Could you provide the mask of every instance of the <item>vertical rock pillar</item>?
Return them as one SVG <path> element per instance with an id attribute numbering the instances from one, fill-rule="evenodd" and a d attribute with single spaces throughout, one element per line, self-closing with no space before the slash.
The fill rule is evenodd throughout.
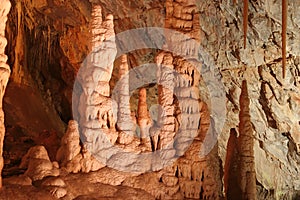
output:
<path id="1" fill-rule="evenodd" d="M 5 48 L 7 44 L 7 40 L 5 37 L 5 29 L 7 18 L 8 13 L 10 9 L 11 5 L 9 0 L 0 0 L 0 188 L 2 188 L 2 181 L 1 174 L 3 167 L 4 163 L 3 158 L 3 147 L 5 131 L 4 120 L 4 113 L 2 107 L 2 102 L 5 91 L 6 86 L 10 75 L 10 69 L 8 65 L 6 64 L 7 58 L 5 54 Z"/>
<path id="2" fill-rule="evenodd" d="M 156 58 L 156 62 L 158 65 L 158 73 L 157 71 L 158 79 L 158 102 L 161 108 L 158 111 L 158 124 L 160 127 L 160 139 L 158 145 L 158 149 L 163 149 L 167 145 L 168 145 L 173 141 L 175 133 L 175 126 L 174 107 L 173 103 L 174 99 L 173 97 L 174 93 L 174 74 L 173 57 L 171 53 L 161 52 Z"/>
<path id="3" fill-rule="evenodd" d="M 120 83 L 115 87 L 119 87 L 117 89 L 115 88 L 118 94 L 117 99 L 118 103 L 117 124 L 117 128 L 119 132 L 119 136 L 118 141 L 121 144 L 131 144 L 134 138 L 133 135 L 134 128 L 135 130 L 135 125 L 132 120 L 130 106 L 129 76 L 128 74 L 129 68 L 127 56 L 125 54 L 118 58 L 115 64 L 117 69 L 119 69 L 119 77 Z"/>
<path id="4" fill-rule="evenodd" d="M 250 102 L 248 94 L 247 82 L 244 80 L 242 83 L 242 89 L 240 99 L 240 107 L 239 120 L 240 118 L 239 129 L 238 147 L 239 155 L 239 182 L 240 188 L 242 192 L 242 199 L 256 200 L 256 177 L 255 173 L 254 154 L 254 141 L 253 130 L 250 118 L 250 112 L 249 105 L 250 107 Z"/>
<path id="5" fill-rule="evenodd" d="M 152 124 L 151 121 L 146 100 L 147 100 L 147 92 L 146 88 L 141 88 L 139 91 L 138 111 L 138 115 L 137 122 L 140 128 L 140 136 L 142 144 L 143 145 L 149 150 L 151 149 L 151 144 L 149 136 L 149 131 Z"/>
<path id="6" fill-rule="evenodd" d="M 115 130 L 115 123 L 113 116 L 112 101 L 110 97 L 110 87 L 109 82 L 111 78 L 114 62 L 117 52 L 114 29 L 113 19 L 113 15 L 107 15 L 103 21 L 102 16 L 102 9 L 100 5 L 94 4 L 93 3 L 91 23 L 91 49 L 92 51 L 84 64 L 81 68 L 79 74 L 79 81 L 82 87 L 83 91 L 81 95 L 79 103 L 80 127 L 82 134 L 82 138 L 88 150 L 92 153 L 99 150 L 99 148 L 107 148 L 107 146 L 103 145 L 99 142 L 97 143 L 96 141 L 98 137 L 102 137 L 103 141 L 110 140 L 106 145 L 114 144 L 117 138 L 117 134 Z"/>

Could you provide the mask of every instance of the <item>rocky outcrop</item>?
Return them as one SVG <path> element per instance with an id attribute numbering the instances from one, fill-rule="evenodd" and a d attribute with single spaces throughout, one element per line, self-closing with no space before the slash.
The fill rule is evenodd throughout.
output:
<path id="1" fill-rule="evenodd" d="M 2 186 L 2 179 L 1 174 L 3 167 L 4 163 L 3 156 L 3 145 L 5 132 L 4 119 L 4 115 L 2 106 L 2 102 L 4 95 L 6 87 L 10 74 L 10 69 L 8 65 L 6 64 L 7 58 L 5 54 L 5 48 L 7 44 L 7 40 L 5 36 L 5 30 L 8 12 L 9 12 L 11 5 L 9 0 L 3 0 L 1 1 L 0 10 L 0 71 L 1 69 L 0 76 L 0 189 Z"/>

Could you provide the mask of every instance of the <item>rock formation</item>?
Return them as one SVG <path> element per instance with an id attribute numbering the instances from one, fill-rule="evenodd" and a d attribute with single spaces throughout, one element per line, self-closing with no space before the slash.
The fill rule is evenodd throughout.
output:
<path id="1" fill-rule="evenodd" d="M 9 12 L 11 5 L 9 0 L 3 0 L 1 1 L 0 12 L 0 71 L 1 69 L 0 78 L 0 109 L 0 189 L 2 186 L 2 178 L 1 174 L 3 167 L 4 163 L 3 156 L 3 147 L 5 131 L 4 120 L 4 114 L 2 106 L 2 102 L 4 95 L 6 87 L 10 74 L 10 69 L 8 65 L 6 64 L 7 58 L 5 54 L 5 48 L 7 44 L 7 41 L 5 35 L 5 30 L 8 12 Z"/>
<path id="2" fill-rule="evenodd" d="M 32 147 L 22 159 L 22 161 L 19 167 L 23 169 L 27 169 L 25 173 L 26 176 L 31 177 L 32 181 L 41 180 L 45 177 L 50 176 L 59 176 L 59 167 L 56 163 L 52 163 L 49 158 L 47 151 L 43 146 L 34 146 L 36 147 Z"/>
<path id="3" fill-rule="evenodd" d="M 74 78 L 78 71 L 78 80 L 75 84 L 74 117 L 69 123 L 66 133 L 58 133 L 62 138 L 56 161 L 50 160 L 45 149 L 55 141 L 47 141 L 47 145 L 33 147 L 23 159 L 24 172 L 15 165 L 29 147 L 36 145 L 32 138 L 36 134 L 30 126 L 15 127 L 16 136 L 9 132 L 6 142 L 10 145 L 4 148 L 6 159 L 4 183 L 7 187 L 1 191 L 0 198 L 10 198 L 13 192 L 17 199 L 51 199 L 55 198 L 72 199 L 128 198 L 133 195 L 140 199 L 234 199 L 299 199 L 300 184 L 299 175 L 300 151 L 299 64 L 300 18 L 297 9 L 300 5 L 298 1 L 288 2 L 284 0 L 264 1 L 207 1 L 185 0 L 113 1 L 101 0 L 91 3 L 87 0 L 43 1 L 12 1 L 13 8 L 6 31 L 9 44 L 6 51 L 10 58 L 8 62 L 14 71 L 12 80 L 21 84 L 37 85 L 38 89 L 32 88 L 44 97 L 48 108 L 55 110 L 53 117 L 61 118 L 66 124 L 72 117 L 70 107 Z M 143 37 L 145 46 L 150 45 L 152 49 L 138 49 L 127 53 L 124 44 L 136 45 L 139 37 L 120 39 L 117 34 L 127 30 L 156 26 L 168 29 L 154 34 L 151 28 L 147 28 Z M 158 81 L 156 85 L 152 83 L 131 91 L 136 80 L 146 76 Z M 20 146 L 25 142 L 23 153 L 14 153 L 15 138 L 20 138 Z M 7 109 L 14 114 L 19 115 L 17 98 Z M 114 98 L 115 82 L 119 81 L 121 90 Z M 158 64 L 154 71 L 149 64 L 142 69 L 137 66 L 146 63 Z M 133 76 L 125 77 L 130 67 L 135 72 Z M 35 121 L 25 112 L 21 112 L 26 120 Z M 9 75 L 9 68 L 5 65 L 2 75 Z M 32 112 L 38 105 L 27 104 Z M 2 0 L 5 11 L 0 14 L 7 13 L 6 2 Z M 6 44 L 0 40 L 0 51 Z M 217 127 L 223 120 L 225 126 Z M 129 101 L 130 95 L 136 102 Z M 11 101 L 12 96 L 8 96 L 7 101 Z M 31 134 L 26 136 L 24 129 Z M 9 131 L 13 129 L 7 124 Z M 82 188 L 85 184 L 89 189 Z"/>
<path id="4" fill-rule="evenodd" d="M 56 160 L 61 163 L 60 164 L 63 169 L 64 167 L 66 171 L 70 173 L 74 173 L 83 172 L 87 173 L 91 171 L 96 171 L 105 166 L 102 165 L 104 164 L 99 163 L 87 150 L 87 149 L 81 147 L 80 144 L 80 134 L 78 128 L 78 124 L 77 122 L 73 120 L 69 122 L 68 128 L 64 136 L 63 137 L 61 142 L 61 146 L 58 151 L 56 156 Z"/>
<path id="5" fill-rule="evenodd" d="M 143 145 L 149 150 L 151 150 L 150 133 L 150 128 L 153 124 L 152 123 L 148 109 L 148 106 L 146 101 L 147 99 L 147 92 L 146 88 L 142 88 L 140 89 L 139 90 L 139 94 L 138 109 L 138 113 L 137 124 L 139 125 L 140 131 L 140 136 L 142 144 Z"/>
<path id="6" fill-rule="evenodd" d="M 102 21 L 102 14 L 101 5 L 93 4 L 91 24 L 91 49 L 92 51 L 83 67 L 81 67 L 80 78 L 80 82 L 83 92 L 80 97 L 79 108 L 80 119 L 79 120 L 83 137 L 82 137 L 88 151 L 93 152 L 98 150 L 92 144 L 100 134 L 100 137 L 108 137 L 113 145 L 117 139 L 117 133 L 113 133 L 115 129 L 115 119 L 113 119 L 112 100 L 109 98 L 110 94 L 110 88 L 109 81 L 111 77 L 113 68 L 113 64 L 116 54 L 116 47 L 114 35 L 113 15 L 107 15 L 104 21 Z M 102 146 L 96 146 L 99 148 L 107 148 Z"/>
<path id="7" fill-rule="evenodd" d="M 118 76 L 119 80 L 117 88 L 115 88 L 115 90 L 117 94 L 117 101 L 118 105 L 117 110 L 117 128 L 120 132 L 119 133 L 118 142 L 121 144 L 131 144 L 134 139 L 135 124 L 134 123 L 131 116 L 130 104 L 129 77 L 128 73 L 129 71 L 129 67 L 128 62 L 127 55 L 121 55 L 117 60 L 115 64 L 115 66 L 119 71 L 119 72 Z"/>
<path id="8" fill-rule="evenodd" d="M 238 169 L 239 167 L 239 183 L 242 193 L 242 199 L 256 199 L 256 179 L 255 174 L 254 151 L 254 133 L 251 122 L 250 116 L 250 112 L 249 108 L 250 102 L 248 92 L 247 82 L 243 80 L 242 84 L 240 102 L 240 112 L 239 116 L 240 120 L 239 127 L 238 150 L 240 155 L 239 164 Z"/>

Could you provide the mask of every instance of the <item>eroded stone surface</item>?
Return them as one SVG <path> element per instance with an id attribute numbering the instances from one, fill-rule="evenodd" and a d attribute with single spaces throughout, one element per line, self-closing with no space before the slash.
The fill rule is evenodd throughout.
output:
<path id="1" fill-rule="evenodd" d="M 101 13 L 113 13 L 116 24 L 114 28 L 116 32 L 123 30 L 144 26 L 159 25 L 176 30 L 200 41 L 204 48 L 216 63 L 217 68 L 221 73 L 221 79 L 225 86 L 227 100 L 226 104 L 227 110 L 226 122 L 223 131 L 218 140 L 218 144 L 206 158 L 198 158 L 199 149 L 201 149 L 210 121 L 210 110 L 209 95 L 201 78 L 191 62 L 175 56 L 168 52 L 159 52 L 168 64 L 184 77 L 171 88 L 178 97 L 183 98 L 191 97 L 187 100 L 178 101 L 178 105 L 168 104 L 173 98 L 167 91 L 163 91 L 169 98 L 160 97 L 168 113 L 173 113 L 177 118 L 168 117 L 166 130 L 176 130 L 179 126 L 185 131 L 190 127 L 198 132 L 189 131 L 185 134 L 196 138 L 188 150 L 176 151 L 176 155 L 184 155 L 174 165 L 172 169 L 166 169 L 156 172 L 128 178 L 118 175 L 118 181 L 113 183 L 108 181 L 109 174 L 105 179 L 98 181 L 113 184 L 121 184 L 132 187 L 144 189 L 157 198 L 169 198 L 173 199 L 192 198 L 218 198 L 222 191 L 222 172 L 225 171 L 224 180 L 228 178 L 226 174 L 226 163 L 231 163 L 238 151 L 252 164 L 254 153 L 255 171 L 258 187 L 258 197 L 268 196 L 272 199 L 291 199 L 295 190 L 299 190 L 299 74 L 299 14 L 297 10 L 299 2 L 290 2 L 289 8 L 288 49 L 289 56 L 288 61 L 287 76 L 285 80 L 281 79 L 280 26 L 280 1 L 254 2 L 248 7 L 251 14 L 249 21 L 248 42 L 246 50 L 242 48 L 242 23 L 240 18 L 242 10 L 242 1 L 233 6 L 231 1 L 214 2 L 208 1 L 199 2 L 187 0 L 166 1 L 162 7 L 162 2 L 154 1 L 127 2 L 123 1 L 110 1 L 102 0 L 103 8 L 96 7 L 94 11 L 98 13 L 97 20 L 92 23 L 98 36 L 93 38 L 94 47 L 103 44 L 99 41 L 106 37 L 102 33 L 108 27 L 112 26 L 111 16 L 104 20 Z M 117 134 L 109 127 L 114 127 L 115 123 L 112 117 L 108 83 L 111 74 L 110 69 L 104 72 L 102 68 L 88 73 L 83 79 L 88 86 L 83 93 L 91 96 L 81 96 L 81 102 L 90 102 L 87 108 L 81 108 L 83 120 L 90 118 L 94 120 L 82 122 L 87 128 L 85 134 L 92 137 L 86 140 L 93 141 L 93 137 L 100 131 L 89 131 L 95 128 L 104 132 L 109 135 L 112 144 L 116 141 L 123 144 L 131 143 L 130 139 L 117 140 L 122 133 Z M 244 132 L 241 123 L 243 116 L 239 116 L 243 109 L 239 98 L 245 91 L 242 87 L 242 80 L 247 80 L 248 85 L 249 107 L 250 120 L 253 125 L 253 145 L 231 148 L 238 143 L 238 139 Z M 80 62 L 80 55 L 66 49 L 76 50 L 75 42 L 69 42 L 67 37 L 76 38 L 81 27 L 68 29 L 68 35 L 62 38 L 61 44 L 64 52 L 70 60 L 73 67 Z M 166 37 L 167 43 L 178 51 L 188 54 L 190 50 L 195 49 L 188 41 L 182 41 L 179 35 L 171 38 Z M 236 177 L 241 183 L 243 193 L 247 189 L 243 186 L 248 183 L 253 186 L 253 165 L 248 169 L 242 166 L 243 171 L 241 177 Z M 121 152 L 111 151 L 112 145 L 106 145 L 102 150 L 107 152 L 108 158 L 121 159 L 127 155 Z M 81 168 L 80 161 L 84 158 L 83 154 L 71 155 L 73 164 L 70 166 L 77 166 L 72 172 L 79 172 Z M 164 134 L 159 146 L 154 145 L 154 149 L 164 146 L 174 138 L 174 132 L 170 134 Z M 74 26 L 77 18 L 89 19 L 83 14 L 64 21 Z M 182 137 L 177 139 L 178 148 L 189 141 L 191 137 Z M 37 2 L 33 4 L 40 10 L 48 4 L 44 1 Z M 129 57 L 133 63 L 143 63 L 137 59 L 138 55 Z M 139 141 L 127 149 L 138 151 Z M 47 11 L 51 17 L 55 16 L 54 8 Z M 173 151 L 166 151 L 166 156 L 174 157 Z M 160 143 L 158 137 L 151 140 L 156 144 Z M 152 131 L 160 135 L 159 126 Z M 103 55 L 110 59 L 109 53 L 104 50 Z M 116 190 L 106 188 L 110 195 Z M 160 160 L 156 160 L 155 168 L 161 164 Z M 197 59 L 197 54 L 192 54 L 191 59 Z M 86 193 L 77 198 L 88 198 Z M 247 194 L 253 196 L 254 192 L 248 190 Z M 63 6 L 59 1 L 55 1 L 56 5 Z M 97 57 L 93 58 L 93 62 L 98 63 Z M 90 166 L 86 166 L 84 171 L 89 171 Z M 99 76 L 102 81 L 95 83 Z M 85 6 L 79 6 L 83 12 Z M 134 159 L 125 162 L 131 164 Z M 152 15 L 143 14 L 151 11 Z M 64 70 L 64 77 L 69 74 Z M 112 34 L 112 28 L 107 32 Z M 102 117 L 97 117 L 98 111 Z M 197 90 L 198 82 L 201 87 Z M 91 155 L 85 154 L 86 159 Z M 247 117 L 247 124 L 251 123 Z M 102 72 L 106 77 L 101 77 Z M 180 125 L 175 121 L 182 122 Z M 232 157 L 227 155 L 232 153 Z"/>

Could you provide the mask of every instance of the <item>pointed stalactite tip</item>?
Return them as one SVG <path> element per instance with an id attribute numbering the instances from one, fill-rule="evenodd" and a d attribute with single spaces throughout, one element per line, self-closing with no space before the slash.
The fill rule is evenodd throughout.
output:
<path id="1" fill-rule="evenodd" d="M 282 0 L 282 69 L 283 67 L 282 72 L 283 79 L 285 78 L 286 74 L 286 55 L 287 37 L 287 20 L 288 0 Z"/>

